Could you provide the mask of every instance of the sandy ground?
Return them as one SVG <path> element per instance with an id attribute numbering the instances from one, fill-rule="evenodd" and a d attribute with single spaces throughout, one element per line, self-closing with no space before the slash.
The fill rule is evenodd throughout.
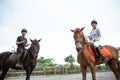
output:
<path id="1" fill-rule="evenodd" d="M 81 74 L 71 74 L 69 75 L 61 75 L 47 76 L 31 76 L 31 79 L 29 80 L 82 80 L 82 78 Z M 114 76 L 112 72 L 99 72 L 101 73 L 97 73 L 97 80 L 115 80 Z M 21 76 L 17 77 L 9 77 L 4 80 L 25 80 L 25 76 Z M 87 73 L 87 80 L 92 80 L 91 73 Z"/>

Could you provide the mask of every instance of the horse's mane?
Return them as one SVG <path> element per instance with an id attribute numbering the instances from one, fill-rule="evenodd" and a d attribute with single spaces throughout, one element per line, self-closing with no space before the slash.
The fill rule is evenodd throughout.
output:
<path id="1" fill-rule="evenodd" d="M 34 51 L 34 47 L 37 47 L 39 53 L 40 45 L 39 44 L 33 43 L 32 43 L 30 47 L 29 47 L 27 51 L 28 53 L 28 55 L 29 53 L 31 57 L 34 57 L 35 56 Z"/>

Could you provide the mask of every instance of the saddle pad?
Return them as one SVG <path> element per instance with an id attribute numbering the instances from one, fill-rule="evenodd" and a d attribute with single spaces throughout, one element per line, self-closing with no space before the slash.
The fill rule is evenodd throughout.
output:
<path id="1" fill-rule="evenodd" d="M 105 57 L 106 57 L 110 56 L 110 52 L 107 48 L 103 47 L 102 46 L 101 51 L 102 55 Z M 89 52 L 90 50 L 91 56 L 92 54 L 95 58 L 96 56 L 96 54 L 95 53 L 89 45 L 88 47 Z"/>

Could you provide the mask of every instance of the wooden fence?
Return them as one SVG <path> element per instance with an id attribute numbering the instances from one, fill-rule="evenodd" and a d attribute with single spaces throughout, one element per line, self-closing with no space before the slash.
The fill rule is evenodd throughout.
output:
<path id="1" fill-rule="evenodd" d="M 58 67 L 37 67 L 33 70 L 32 74 L 33 76 L 40 75 L 60 75 L 71 74 L 80 73 L 81 71 L 80 72 L 80 67 L 78 66 L 74 67 L 74 69 L 69 68 L 71 67 L 60 66 Z M 15 77 L 18 76 L 25 76 L 26 74 L 27 73 L 23 70 L 16 70 L 10 69 L 7 74 L 7 76 Z M 95 70 L 99 71 L 110 70 L 106 67 L 101 67 L 99 66 L 95 68 L 97 69 Z M 88 72 L 91 70 L 88 68 L 87 71 Z"/>
<path id="2" fill-rule="evenodd" d="M 36 75 L 34 76 L 39 75 L 55 75 L 59 74 L 60 75 L 67 74 L 80 73 L 80 68 L 78 67 L 74 67 L 74 69 L 72 69 L 65 67 L 42 67 L 44 68 L 40 67 L 37 67 L 37 68 L 33 70 L 32 74 L 33 76 Z M 25 76 L 26 74 L 27 73 L 23 70 L 17 70 L 9 69 L 8 74 L 7 72 L 7 76 L 15 77 L 18 76 Z M 0 74 L 1 74 L 1 73 L 0 72 Z"/>

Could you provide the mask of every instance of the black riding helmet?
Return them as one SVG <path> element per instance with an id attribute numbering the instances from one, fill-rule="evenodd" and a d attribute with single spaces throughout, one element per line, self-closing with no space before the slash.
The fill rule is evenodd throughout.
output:
<path id="1" fill-rule="evenodd" d="M 94 22 L 95 23 L 97 24 L 97 21 L 96 20 L 92 20 L 91 22 L 91 26 Z"/>
<path id="2" fill-rule="evenodd" d="M 22 32 L 26 32 L 27 34 L 27 28 L 26 30 L 25 28 L 20 31 Z"/>

